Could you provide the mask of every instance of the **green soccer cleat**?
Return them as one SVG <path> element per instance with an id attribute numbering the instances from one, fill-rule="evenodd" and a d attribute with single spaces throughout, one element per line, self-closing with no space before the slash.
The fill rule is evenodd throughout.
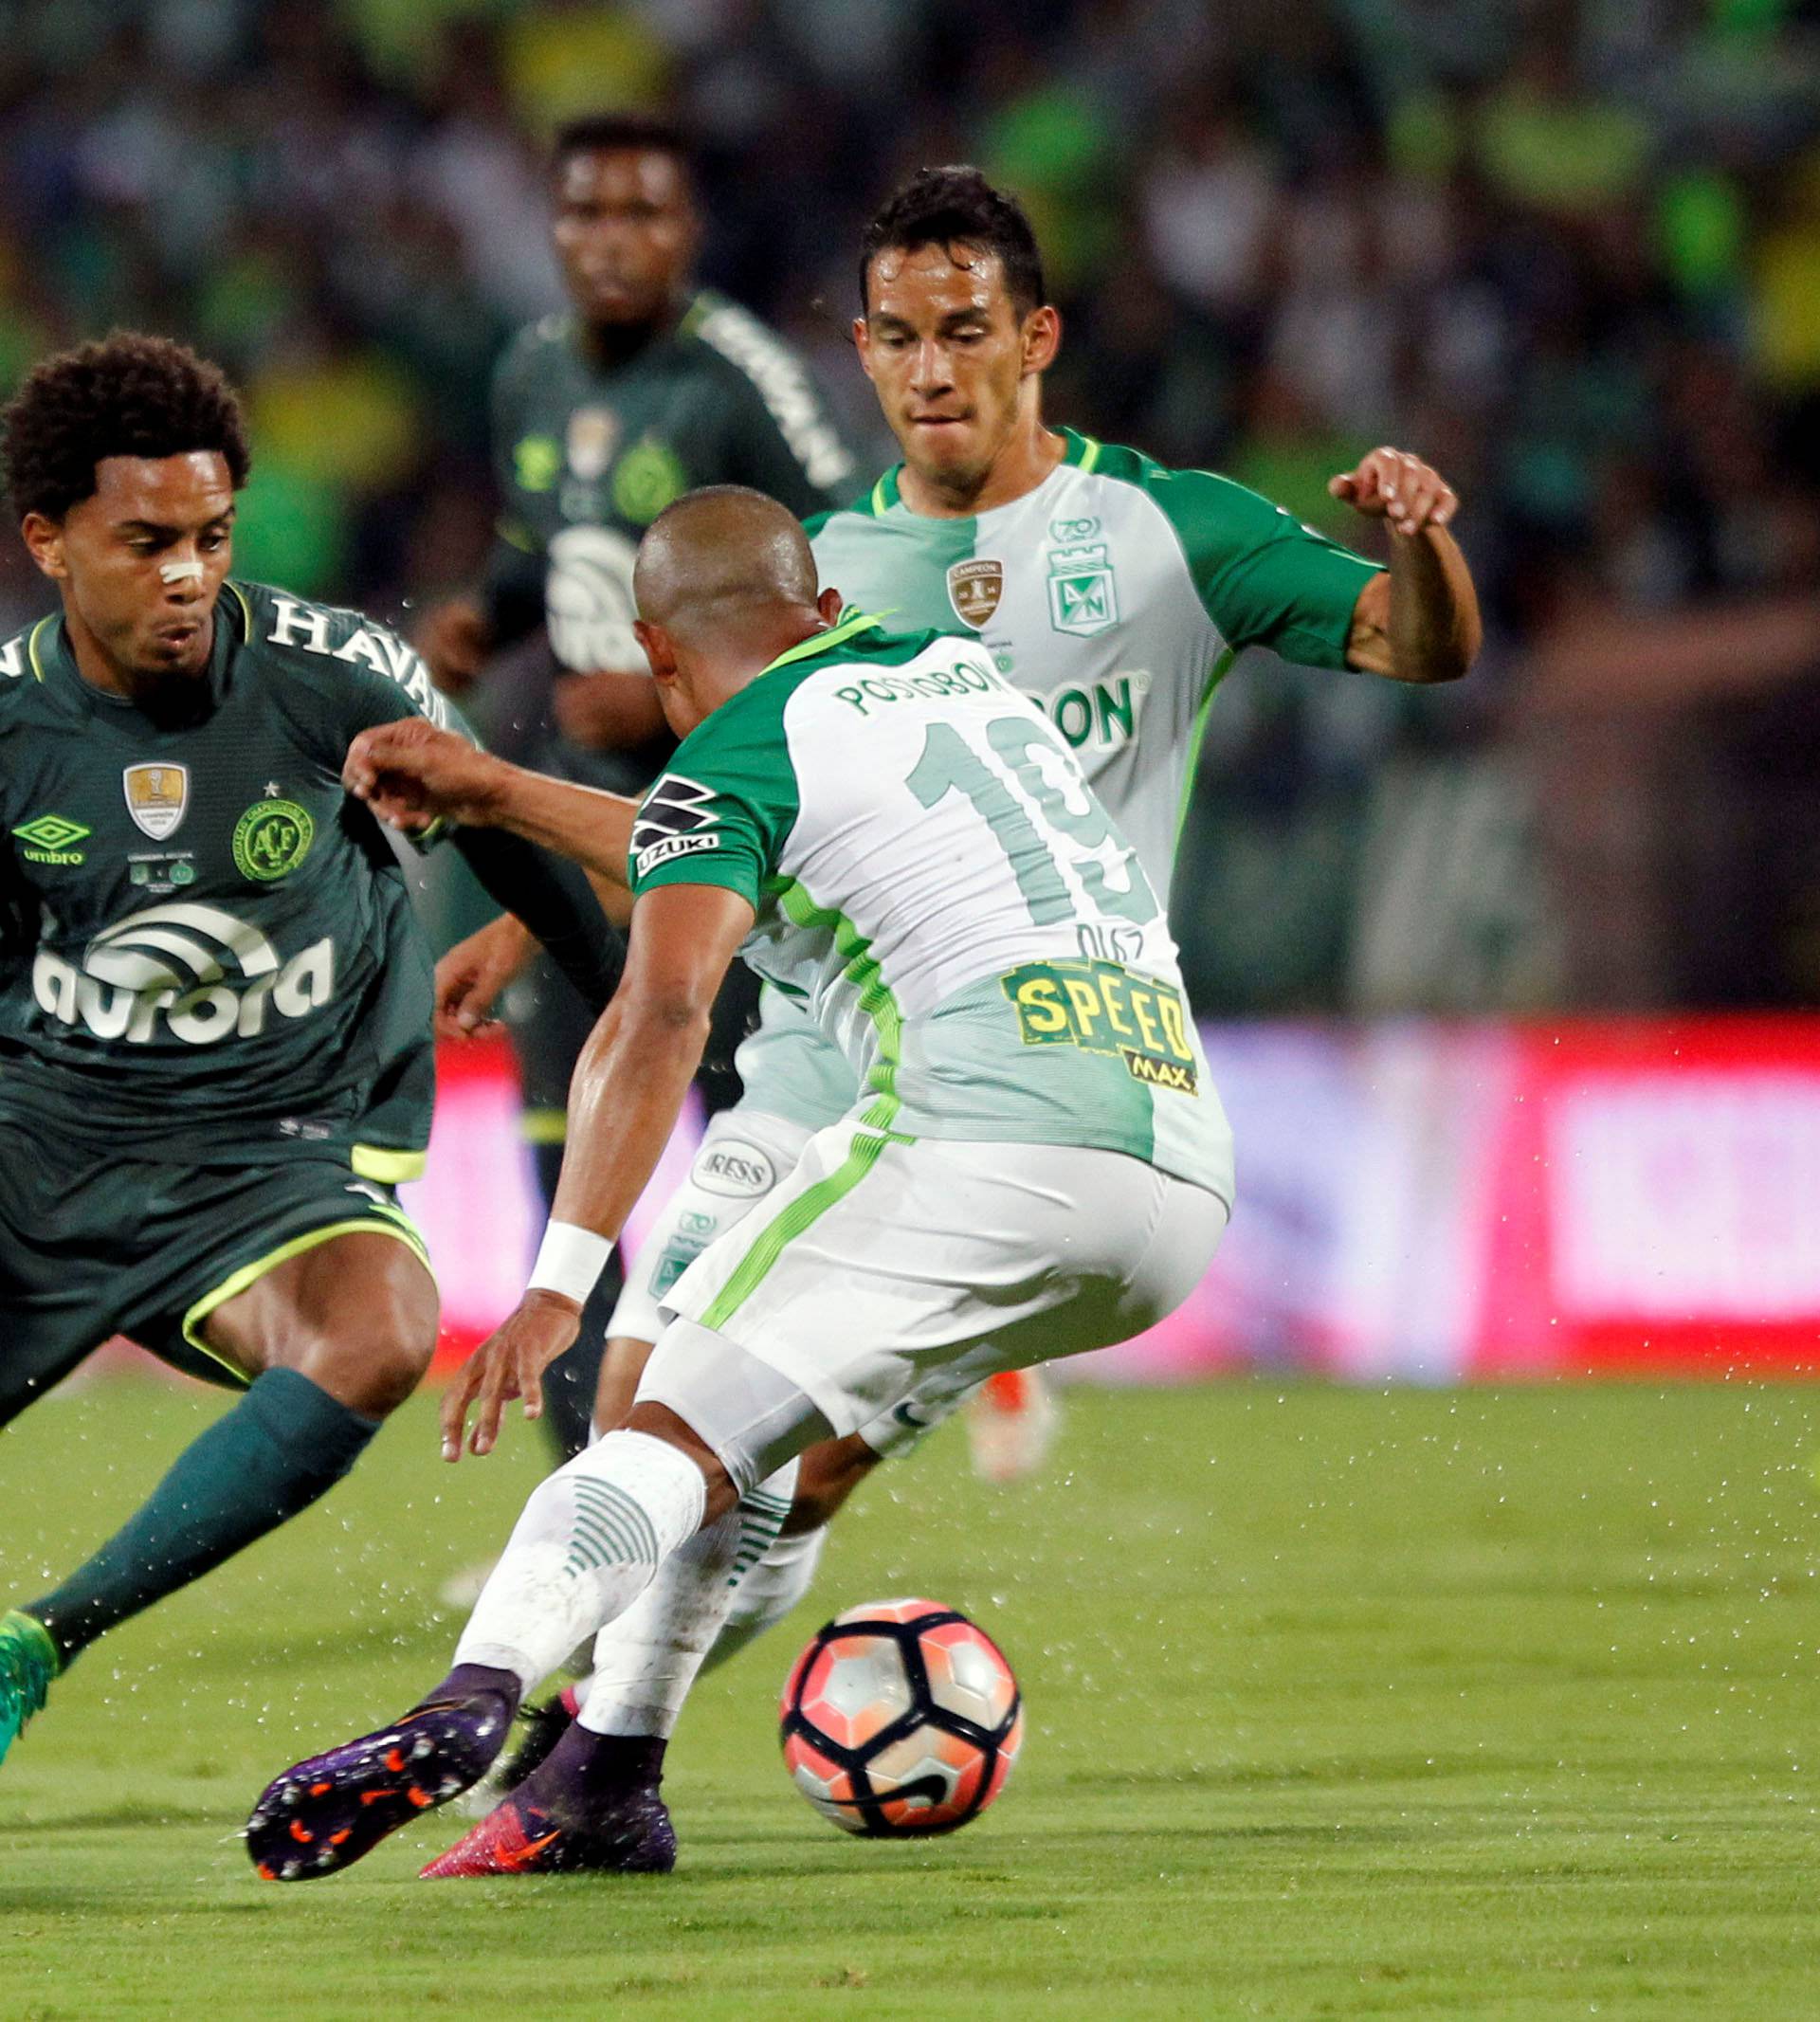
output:
<path id="1" fill-rule="evenodd" d="M 14 1609 L 0 1619 L 0 1761 L 4 1759 L 10 1746 L 28 1721 L 45 1706 L 50 1682 L 59 1674 L 61 1664 L 57 1649 L 47 1630 L 34 1617 Z"/>

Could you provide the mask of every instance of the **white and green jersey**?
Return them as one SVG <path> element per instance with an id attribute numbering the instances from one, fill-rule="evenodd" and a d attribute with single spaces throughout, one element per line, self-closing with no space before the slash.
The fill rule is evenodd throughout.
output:
<path id="1" fill-rule="evenodd" d="M 822 581 L 853 604 L 883 612 L 897 629 L 973 630 L 1003 678 L 1031 698 L 1055 725 L 1165 902 L 1207 711 L 1220 680 L 1240 649 L 1257 643 L 1302 664 L 1341 669 L 1356 603 L 1375 567 L 1320 536 L 1257 494 L 1211 472 L 1167 469 L 1137 452 L 1063 429 L 1067 452 L 1045 482 L 1021 498 L 970 519 L 920 516 L 902 503 L 894 468 L 854 505 L 808 522 Z M 762 1023 L 736 1056 L 749 1104 L 814 1128 L 843 1114 L 852 1099 L 838 1060 L 774 993 L 766 992 Z"/>
<path id="2" fill-rule="evenodd" d="M 855 613 L 786 654 L 687 737 L 639 809 L 629 869 L 635 896 L 663 883 L 713 883 L 739 891 L 758 915 L 742 955 L 836 1049 L 866 1126 L 897 1136 L 1081 1145 L 1127 1153 L 1230 1199 L 1230 1137 L 1194 1033 L 1162 903 L 1136 851 L 1094 794 L 1065 738 L 971 637 L 887 634 L 877 620 Z"/>

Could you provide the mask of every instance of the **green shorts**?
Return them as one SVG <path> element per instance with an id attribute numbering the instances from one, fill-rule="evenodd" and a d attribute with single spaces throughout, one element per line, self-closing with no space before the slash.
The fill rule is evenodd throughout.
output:
<path id="1" fill-rule="evenodd" d="M 58 1160 L 15 1125 L 0 1125 L 0 1425 L 56 1384 L 105 1339 L 122 1333 L 176 1370 L 237 1388 L 247 1379 L 206 1346 L 201 1330 L 209 1313 L 279 1264 L 342 1232 L 380 1232 L 401 1239 L 428 1264 L 423 1239 L 399 1206 L 391 1185 L 357 1176 L 341 1154 L 301 1152 L 264 1165 L 181 1165 L 133 1158 Z"/>

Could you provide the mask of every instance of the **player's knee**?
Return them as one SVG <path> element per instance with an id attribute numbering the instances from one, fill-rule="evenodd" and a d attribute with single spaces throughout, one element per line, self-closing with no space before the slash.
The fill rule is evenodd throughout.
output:
<path id="1" fill-rule="evenodd" d="M 802 1457 L 795 1498 L 783 1528 L 785 1535 L 798 1535 L 826 1526 L 880 1460 L 880 1456 L 855 1434 L 809 1448 Z"/>
<path id="2" fill-rule="evenodd" d="M 355 1407 L 370 1416 L 384 1417 L 412 1394 L 428 1369 L 434 1352 L 435 1335 L 433 1327 L 427 1334 L 420 1332 L 392 1336 L 374 1341 L 362 1363 L 361 1379 L 366 1401 Z"/>
<path id="3" fill-rule="evenodd" d="M 365 1305 L 358 1317 L 340 1326 L 323 1330 L 310 1345 L 299 1366 L 350 1409 L 371 1418 L 385 1418 L 413 1394 L 431 1364 L 438 1332 L 438 1304 L 433 1285 L 425 1272 L 416 1277 L 402 1275 L 390 1280 Z"/>

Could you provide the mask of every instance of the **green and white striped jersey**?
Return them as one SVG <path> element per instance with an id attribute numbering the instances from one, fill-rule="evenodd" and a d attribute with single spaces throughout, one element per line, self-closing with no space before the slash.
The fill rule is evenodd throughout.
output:
<path id="1" fill-rule="evenodd" d="M 688 736 L 639 809 L 629 867 L 635 895 L 665 883 L 713 883 L 739 891 L 758 915 L 742 955 L 838 1051 L 866 1125 L 910 1137 L 1082 1145 L 1124 1152 L 1231 1198 L 1230 1137 L 1194 1033 L 1161 900 L 1135 850 L 1090 789 L 1064 736 L 969 637 L 886 634 L 877 619 L 850 612 L 836 628 L 792 648 Z"/>
<path id="2" fill-rule="evenodd" d="M 1207 471 L 1167 469 L 1139 453 L 1062 429 L 1067 453 L 1045 482 L 1021 498 L 970 519 L 937 519 L 908 509 L 889 470 L 857 504 L 808 522 L 822 581 L 901 629 L 972 630 L 1002 677 L 1031 698 L 1056 726 L 1167 904 L 1173 864 L 1208 708 L 1220 680 L 1241 648 L 1259 643 L 1304 665 L 1341 668 L 1356 602 L 1376 566 L 1337 546 L 1248 489 Z M 853 1099 L 841 1064 L 802 1018 L 767 991 L 762 1024 L 736 1056 L 749 1104 L 813 1128 L 843 1115 Z"/>

